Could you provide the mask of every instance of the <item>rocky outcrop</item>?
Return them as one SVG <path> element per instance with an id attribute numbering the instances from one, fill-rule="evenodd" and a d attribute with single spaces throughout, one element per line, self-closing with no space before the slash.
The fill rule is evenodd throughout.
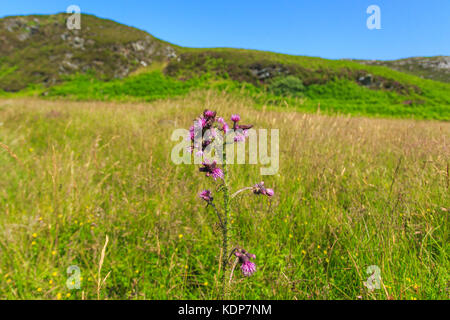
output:
<path id="1" fill-rule="evenodd" d="M 416 57 L 404 59 L 387 61 L 375 60 L 356 60 L 357 62 L 368 65 L 385 66 L 395 70 L 419 76 L 419 77 L 436 80 L 444 82 L 450 82 L 450 56 L 436 56 L 432 57 Z"/>
<path id="2" fill-rule="evenodd" d="M 56 83 L 68 75 L 88 72 L 104 79 L 122 78 L 139 68 L 148 66 L 155 62 L 169 61 L 178 58 L 177 50 L 170 44 L 155 38 L 146 32 L 111 21 L 102 19 L 89 15 L 81 15 L 81 30 L 71 30 L 66 26 L 67 13 L 58 15 L 9 17 L 0 19 L 0 74 L 4 75 L 0 79 L 0 89 L 8 91 L 17 91 L 32 83 L 43 83 L 49 85 Z M 14 68 L 14 72 L 4 72 Z"/>

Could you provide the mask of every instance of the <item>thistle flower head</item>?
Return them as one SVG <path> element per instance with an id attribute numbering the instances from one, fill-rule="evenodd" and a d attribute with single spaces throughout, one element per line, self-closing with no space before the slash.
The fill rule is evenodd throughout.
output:
<path id="1" fill-rule="evenodd" d="M 224 133 L 228 133 L 230 130 L 230 129 L 227 123 L 224 123 L 222 129 L 224 132 Z"/>
<path id="2" fill-rule="evenodd" d="M 202 127 L 205 129 L 210 129 L 213 125 L 216 120 L 216 112 L 209 110 L 205 110 L 203 113 L 203 117 L 205 120 L 205 125 Z"/>
<path id="3" fill-rule="evenodd" d="M 209 203 L 210 202 L 214 201 L 213 200 L 212 194 L 210 190 L 204 190 L 199 193 L 199 197 Z"/>
<path id="4" fill-rule="evenodd" d="M 194 122 L 194 128 L 202 129 L 205 128 L 205 127 L 207 123 L 207 119 L 203 117 L 201 117 L 197 119 Z"/>
<path id="5" fill-rule="evenodd" d="M 200 167 L 199 170 L 201 172 L 205 172 L 207 177 L 212 176 L 216 181 L 218 177 L 219 178 L 223 179 L 224 175 L 222 170 L 221 169 L 217 167 L 217 165 L 216 161 L 211 162 L 213 163 L 208 163 L 204 162 L 202 163 L 203 167 Z"/>
<path id="6" fill-rule="evenodd" d="M 204 110 L 203 115 L 206 119 L 210 119 L 212 118 L 214 119 L 216 115 L 216 112 L 209 110 Z"/>
<path id="7" fill-rule="evenodd" d="M 236 114 L 234 114 L 231 116 L 231 120 L 234 122 L 239 122 L 241 120 L 240 115 Z"/>
<path id="8" fill-rule="evenodd" d="M 234 138 L 234 142 L 241 142 L 245 141 L 245 137 L 246 138 L 244 135 L 237 133 L 235 137 Z"/>
<path id="9" fill-rule="evenodd" d="M 256 259 L 255 255 L 250 253 L 243 249 L 237 249 L 234 253 L 236 257 L 238 257 L 241 264 L 241 270 L 244 276 L 251 276 L 256 270 L 256 264 L 250 261 L 252 259 Z"/>
<path id="10" fill-rule="evenodd" d="M 244 142 L 247 137 L 249 137 L 249 135 L 248 130 L 240 130 L 240 129 L 236 131 L 235 132 L 234 142 Z"/>
<path id="11" fill-rule="evenodd" d="M 215 168 L 215 170 L 214 168 L 211 174 L 214 179 L 215 180 L 219 179 L 217 178 L 223 179 L 224 177 L 223 171 L 219 168 Z"/>
<path id="12" fill-rule="evenodd" d="M 195 137 L 195 127 L 193 126 L 192 125 L 189 129 L 190 139 L 193 141 Z"/>
<path id="13" fill-rule="evenodd" d="M 240 115 L 236 114 L 233 114 L 231 117 L 231 119 L 233 123 L 233 130 L 239 130 L 237 129 L 247 130 L 253 127 L 253 125 L 239 125 L 238 123 L 241 119 Z"/>
<path id="14" fill-rule="evenodd" d="M 255 271 L 256 273 L 256 267 L 255 263 L 254 263 L 250 261 L 245 261 L 241 266 L 241 270 L 243 274 L 243 275 L 248 277 L 252 275 Z"/>
<path id="15" fill-rule="evenodd" d="M 274 193 L 273 189 L 267 188 L 265 188 L 264 183 L 265 182 L 260 182 L 253 186 L 253 193 L 258 195 L 261 194 L 265 195 L 269 197 L 271 197 L 275 194 Z"/>

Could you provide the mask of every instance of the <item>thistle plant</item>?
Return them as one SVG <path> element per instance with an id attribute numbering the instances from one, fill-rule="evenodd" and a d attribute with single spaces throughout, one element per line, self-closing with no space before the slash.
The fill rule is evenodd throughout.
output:
<path id="1" fill-rule="evenodd" d="M 215 202 L 215 196 L 211 190 L 204 190 L 199 193 L 199 197 L 207 203 L 207 208 L 212 208 L 216 215 L 221 232 L 221 285 L 221 297 L 224 298 L 226 293 L 226 276 L 230 258 L 234 255 L 236 258 L 236 262 L 240 264 L 242 275 L 248 277 L 253 275 L 257 269 L 256 265 L 252 260 L 256 260 L 256 255 L 250 253 L 239 246 L 234 246 L 231 250 L 229 249 L 230 237 L 230 228 L 229 224 L 230 216 L 230 201 L 236 197 L 239 193 L 246 191 L 251 191 L 256 195 L 263 195 L 271 198 L 274 194 L 273 190 L 264 186 L 264 182 L 257 183 L 253 186 L 245 187 L 230 195 L 229 177 L 229 173 L 227 165 L 227 146 L 244 142 L 248 135 L 248 130 L 254 126 L 241 124 L 240 125 L 241 117 L 235 113 L 231 117 L 232 127 L 221 117 L 217 117 L 216 112 L 209 110 L 205 110 L 201 116 L 194 121 L 194 125 L 189 129 L 191 144 L 189 151 L 193 153 L 195 157 L 201 157 L 203 160 L 199 169 L 207 177 L 212 179 L 216 185 L 216 192 L 223 194 L 223 202 L 221 206 Z M 238 239 L 232 239 L 234 242 Z"/>

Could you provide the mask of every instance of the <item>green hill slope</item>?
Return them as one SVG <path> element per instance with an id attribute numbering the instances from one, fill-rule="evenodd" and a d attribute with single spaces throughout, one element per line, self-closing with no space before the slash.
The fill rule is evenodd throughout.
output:
<path id="1" fill-rule="evenodd" d="M 7 91 L 17 91 L 25 88 L 30 84 L 42 84 L 49 86 L 56 84 L 66 75 L 90 72 L 99 78 L 109 79 L 125 77 L 138 68 L 159 61 L 164 61 L 176 55 L 172 45 L 157 39 L 143 31 L 108 20 L 89 15 L 82 15 L 80 30 L 69 30 L 66 26 L 66 13 L 56 15 L 38 15 L 14 17 L 7 17 L 0 20 L 0 88 Z"/>
<path id="2" fill-rule="evenodd" d="M 432 57 L 415 57 L 403 59 L 385 61 L 375 60 L 356 60 L 357 62 L 369 65 L 385 66 L 395 70 L 411 74 L 425 78 L 450 83 L 450 56 L 436 56 Z"/>
<path id="3" fill-rule="evenodd" d="M 426 79 L 393 70 L 383 66 L 361 64 L 354 61 L 336 60 L 288 55 L 262 51 L 224 48 L 206 49 L 182 48 L 160 40 L 143 31 L 114 22 L 89 15 L 82 15 L 82 30 L 68 30 L 65 25 L 66 14 L 45 16 L 8 17 L 0 20 L 0 89 L 4 90 L 4 95 L 39 94 L 52 97 L 64 96 L 73 99 L 116 100 L 151 100 L 183 95 L 193 90 L 218 90 L 250 97 L 260 106 L 271 107 L 290 107 L 309 112 L 339 113 L 360 115 L 450 120 L 450 84 Z"/>

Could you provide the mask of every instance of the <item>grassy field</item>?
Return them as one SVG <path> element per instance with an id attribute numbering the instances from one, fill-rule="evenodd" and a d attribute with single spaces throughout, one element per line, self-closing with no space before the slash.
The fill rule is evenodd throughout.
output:
<path id="1" fill-rule="evenodd" d="M 236 272 L 230 283 L 230 299 L 448 299 L 449 270 L 448 221 L 450 206 L 449 188 L 450 126 L 448 122 L 389 119 L 378 119 L 298 113 L 288 108 L 277 111 L 255 103 L 253 99 L 211 90 L 186 93 L 181 97 L 149 102 L 81 102 L 19 98 L 0 101 L 0 299 L 192 299 L 217 298 L 220 286 L 218 277 L 220 236 L 213 213 L 207 210 L 197 195 L 200 190 L 215 186 L 198 171 L 197 165 L 174 165 L 169 156 L 175 143 L 169 139 L 174 128 L 188 128 L 193 118 L 207 107 L 228 117 L 235 112 L 257 128 L 280 129 L 280 169 L 278 175 L 261 177 L 257 165 L 236 165 L 231 167 L 231 190 L 263 181 L 276 191 L 272 199 L 246 194 L 232 203 L 233 237 L 230 244 L 239 244 L 256 255 L 257 273 L 248 279 Z M 381 269 L 382 287 L 370 293 L 363 284 L 369 276 L 365 271 L 372 264 Z M 76 264 L 81 270 L 81 289 L 68 291 L 66 268 Z M 99 263 L 107 234 L 109 238 L 100 272 Z"/>

